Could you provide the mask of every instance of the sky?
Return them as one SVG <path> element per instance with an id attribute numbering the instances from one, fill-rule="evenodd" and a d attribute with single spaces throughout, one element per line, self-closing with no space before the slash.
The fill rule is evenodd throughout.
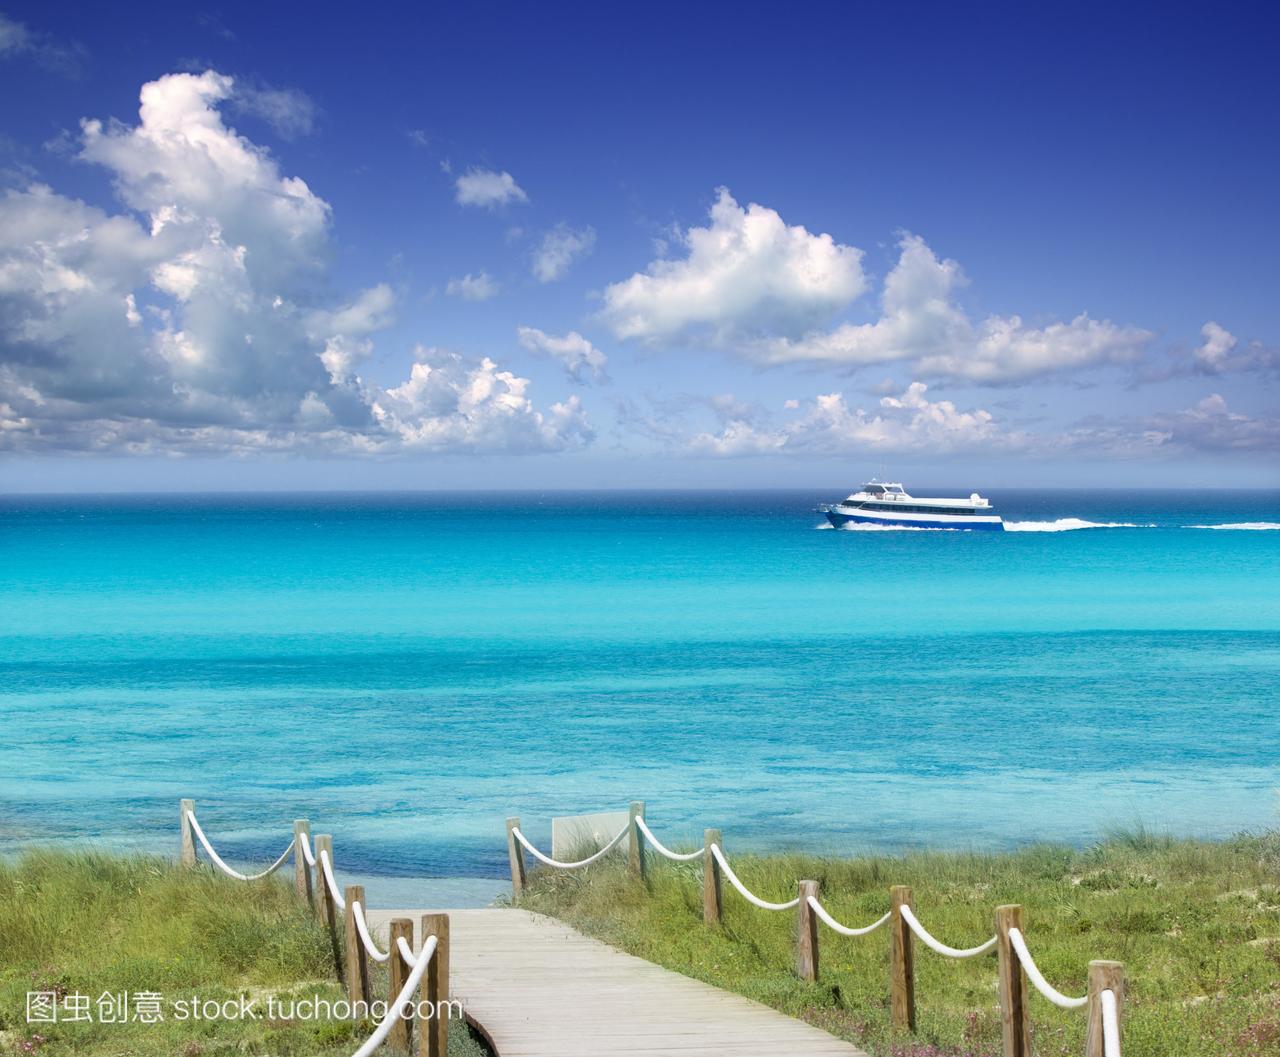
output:
<path id="1" fill-rule="evenodd" d="M 1280 486 L 1279 79 L 1272 51 L 1278 19 L 1266 6 L 864 4 L 416 5 L 326 9 L 318 5 L 27 4 L 0 1 L 0 491 L 854 486 L 873 474 L 956 487 Z"/>

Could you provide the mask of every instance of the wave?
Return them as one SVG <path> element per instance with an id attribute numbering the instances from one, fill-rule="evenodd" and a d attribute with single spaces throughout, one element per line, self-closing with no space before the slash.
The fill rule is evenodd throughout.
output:
<path id="1" fill-rule="evenodd" d="M 874 532 L 897 531 L 922 532 L 949 531 L 963 531 L 959 529 L 952 529 L 933 526 L 922 526 L 887 524 L 878 524 L 859 522 L 847 522 L 840 527 L 840 531 L 870 531 Z"/>
<path id="2" fill-rule="evenodd" d="M 1156 527 L 1152 525 L 1141 525 L 1134 523 L 1098 523 L 1075 518 L 1060 518 L 1054 521 L 1031 521 L 1005 522 L 1005 530 L 1012 532 L 1056 532 L 1105 528 L 1127 528 Z"/>
<path id="3" fill-rule="evenodd" d="M 1239 530 L 1262 531 L 1273 531 L 1280 530 L 1280 523 L 1268 522 L 1244 522 L 1240 523 L 1231 523 L 1204 525 L 1189 525 L 1188 528 L 1214 530 Z"/>

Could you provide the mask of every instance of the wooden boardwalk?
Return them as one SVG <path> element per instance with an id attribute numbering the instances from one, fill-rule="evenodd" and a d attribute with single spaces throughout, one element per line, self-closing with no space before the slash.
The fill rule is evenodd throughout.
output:
<path id="1" fill-rule="evenodd" d="M 552 919 L 517 909 L 450 910 L 450 990 L 489 1037 L 500 1057 L 738 1057 L 749 1054 L 778 1054 L 790 1057 L 867 1057 L 862 1051 L 818 1029 L 759 1004 L 615 950 Z M 384 946 L 391 917 L 409 917 L 417 924 L 425 910 L 368 910 L 369 923 Z"/>

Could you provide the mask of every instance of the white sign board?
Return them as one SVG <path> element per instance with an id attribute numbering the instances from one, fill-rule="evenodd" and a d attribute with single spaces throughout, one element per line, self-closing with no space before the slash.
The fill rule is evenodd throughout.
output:
<path id="1" fill-rule="evenodd" d="M 630 816 L 627 811 L 552 818 L 552 858 L 564 860 L 587 855 L 602 847 L 615 837 L 629 822 Z M 625 852 L 628 843 L 624 840 L 617 847 Z"/>

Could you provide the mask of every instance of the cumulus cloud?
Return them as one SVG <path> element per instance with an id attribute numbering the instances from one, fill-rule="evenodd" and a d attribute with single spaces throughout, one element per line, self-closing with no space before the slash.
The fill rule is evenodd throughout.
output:
<path id="1" fill-rule="evenodd" d="M 589 254 L 595 245 L 596 233 L 590 226 L 576 230 L 562 223 L 544 235 L 533 256 L 533 274 L 541 282 L 546 283 L 558 280 L 566 274 L 574 261 Z"/>
<path id="2" fill-rule="evenodd" d="M 743 210 L 722 188 L 708 227 L 692 229 L 682 236 L 688 255 L 676 260 L 657 259 L 645 271 L 605 289 L 603 314 L 619 337 L 666 343 L 694 336 L 764 366 L 791 363 L 821 363 L 848 368 L 907 361 L 924 377 L 960 379 L 981 384 L 1016 384 L 1057 372 L 1134 361 L 1153 337 L 1148 331 L 1080 314 L 1069 321 L 1032 326 L 1016 315 L 971 319 L 955 296 L 967 281 L 957 261 L 939 258 L 919 235 L 904 234 L 899 241 L 899 258 L 883 284 L 880 316 L 869 322 L 825 325 L 833 314 L 849 305 L 865 289 L 860 250 L 785 224 L 775 211 L 754 204 Z"/>
<path id="3" fill-rule="evenodd" d="M 719 188 L 708 226 L 691 228 L 680 236 L 688 254 L 677 260 L 657 259 L 644 271 L 605 288 L 603 315 L 619 338 L 666 342 L 689 336 L 708 336 L 723 343 L 763 332 L 801 334 L 851 302 L 865 290 L 861 250 L 839 244 L 828 234 L 812 234 L 801 226 L 787 226 L 776 211 L 754 203 L 742 209 L 726 188 Z"/>
<path id="4" fill-rule="evenodd" d="M 526 394 L 527 382 L 492 364 L 438 351 L 420 353 L 406 385 L 383 388 L 360 375 L 375 333 L 390 323 L 396 299 L 384 283 L 335 302 L 328 281 L 330 206 L 297 177 L 283 174 L 271 154 L 224 125 L 219 108 L 235 93 L 232 79 L 209 72 L 165 76 L 143 87 L 138 125 L 83 121 L 79 157 L 106 167 L 128 212 L 114 215 L 35 184 L 0 199 L 0 446 L 21 450 L 227 451 L 260 450 L 393 451 L 412 449 L 496 450 L 505 441 L 512 451 L 553 449 L 583 443 L 591 434 L 576 402 L 537 411 Z"/>
<path id="5" fill-rule="evenodd" d="M 1221 374 L 1240 371 L 1272 371 L 1280 369 L 1280 349 L 1268 348 L 1257 342 L 1252 342 L 1242 348 L 1236 336 L 1214 321 L 1209 321 L 1201 329 L 1202 343 L 1192 352 L 1192 363 L 1196 372 L 1203 374 Z"/>
<path id="6" fill-rule="evenodd" d="M 482 301 L 494 297 L 499 291 L 499 284 L 483 270 L 473 276 L 470 272 L 459 278 L 453 278 L 448 281 L 446 288 L 447 295 L 473 301 Z"/>
<path id="7" fill-rule="evenodd" d="M 853 367 L 909 360 L 920 374 L 992 385 L 1019 383 L 1061 371 L 1099 365 L 1129 363 L 1136 359 L 1153 336 L 1145 330 L 1092 319 L 1083 312 L 1069 322 L 1055 322 L 1042 327 L 1027 326 L 1018 315 L 972 321 L 954 297 L 967 281 L 956 260 L 939 259 L 919 235 L 903 234 L 898 261 L 885 280 L 880 318 L 864 324 L 845 323 L 830 330 L 810 332 L 798 340 L 779 338 L 743 344 L 742 352 L 760 363 L 820 362 Z"/>
<path id="8" fill-rule="evenodd" d="M 607 382 L 605 368 L 608 357 L 577 331 L 571 331 L 562 336 L 555 336 L 533 327 L 521 326 L 516 329 L 519 341 L 527 349 L 550 357 L 560 362 L 572 379 L 580 384 Z"/>
<path id="9" fill-rule="evenodd" d="M 528 202 L 528 196 L 508 172 L 472 167 L 455 180 L 455 199 L 460 204 L 494 209 L 512 202 Z"/>
<path id="10" fill-rule="evenodd" d="M 730 414 L 718 433 L 702 432 L 693 437 L 688 446 L 693 453 L 726 456 L 754 454 L 801 453 L 835 455 L 874 452 L 906 453 L 924 451 L 934 454 L 980 449 L 1018 449 L 1028 447 L 1032 440 L 1023 433 L 1000 428 L 991 413 L 982 409 L 960 410 L 949 400 L 930 401 L 926 384 L 914 381 L 900 394 L 882 397 L 875 410 L 851 407 L 843 393 L 820 394 L 806 407 L 792 400 L 801 414 L 775 427 L 762 425 L 741 414 Z"/>

